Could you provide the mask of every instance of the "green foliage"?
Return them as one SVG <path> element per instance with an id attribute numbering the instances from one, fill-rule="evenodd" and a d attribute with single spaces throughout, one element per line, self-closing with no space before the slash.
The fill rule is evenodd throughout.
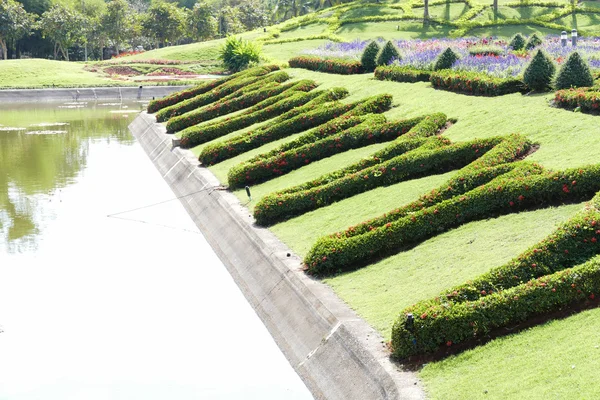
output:
<path id="1" fill-rule="evenodd" d="M 380 48 L 376 41 L 371 41 L 366 47 L 363 52 L 361 58 L 361 63 L 362 67 L 365 72 L 373 72 L 377 65 L 376 61 Z"/>
<path id="2" fill-rule="evenodd" d="M 594 80 L 589 67 L 586 61 L 582 59 L 578 52 L 573 52 L 561 68 L 557 76 L 555 84 L 556 89 L 563 89 L 583 87 L 590 87 L 594 85 Z"/>
<path id="3" fill-rule="evenodd" d="M 118 55 L 121 46 L 133 37 L 136 29 L 136 18 L 129 4 L 126 0 L 112 0 L 107 3 L 107 8 L 106 13 L 101 16 L 100 21 L 100 25 L 102 28 L 102 35 L 106 36 L 112 43 Z"/>
<path id="4" fill-rule="evenodd" d="M 434 68 L 435 72 L 443 69 L 447 69 L 451 68 L 454 63 L 460 58 L 451 48 L 447 48 L 438 58 L 435 63 Z"/>
<path id="5" fill-rule="evenodd" d="M 584 88 L 560 90 L 555 93 L 554 102 L 556 106 L 569 109 L 578 109 L 584 112 L 598 112 L 600 109 L 600 90 L 596 87 L 592 88 Z"/>
<path id="6" fill-rule="evenodd" d="M 502 47 L 494 45 L 477 45 L 469 47 L 468 51 L 470 55 L 475 56 L 479 55 L 484 56 L 497 56 L 504 55 L 505 51 Z"/>
<path id="7" fill-rule="evenodd" d="M 288 62 L 291 68 L 301 68 L 315 71 L 339 74 L 357 74 L 363 71 L 361 63 L 357 61 L 338 59 L 325 59 L 314 56 L 299 56 L 291 58 Z"/>
<path id="8" fill-rule="evenodd" d="M 391 41 L 387 41 L 386 43 L 378 54 L 376 62 L 378 66 L 387 65 L 391 62 L 396 59 L 400 59 L 400 55 L 396 47 Z"/>
<path id="9" fill-rule="evenodd" d="M 195 4 L 188 17 L 188 23 L 191 35 L 194 39 L 202 41 L 210 40 L 216 36 L 218 31 L 218 23 L 216 18 L 213 14 L 212 9 L 209 4 L 204 1 L 200 1 Z"/>
<path id="10" fill-rule="evenodd" d="M 186 24 L 186 16 L 182 9 L 181 9 L 174 4 L 163 1 L 154 1 L 142 18 L 142 26 L 144 34 L 158 43 L 163 44 L 171 44 L 176 42 L 184 35 Z"/>
<path id="11" fill-rule="evenodd" d="M 523 77 L 524 83 L 531 89 L 539 91 L 544 91 L 550 88 L 556 68 L 551 58 L 541 50 L 538 50 L 525 70 Z"/>
<path id="12" fill-rule="evenodd" d="M 60 4 L 56 4 L 43 14 L 39 22 L 39 27 L 41 28 L 43 36 L 49 39 L 55 43 L 56 47 L 62 54 L 65 60 L 69 60 L 68 48 L 76 44 L 81 44 L 85 43 L 85 28 L 87 20 L 83 15 L 67 7 Z M 57 57 L 56 50 L 55 52 L 55 60 Z"/>
<path id="13" fill-rule="evenodd" d="M 539 38 L 537 34 L 533 33 L 529 38 L 525 47 L 526 50 L 530 50 L 541 45 L 543 43 L 542 39 Z"/>
<path id="14" fill-rule="evenodd" d="M 2 0 L 0 3 L 0 47 L 2 50 L 2 58 L 7 59 L 7 42 L 20 39 L 29 34 L 33 26 L 35 18 L 33 14 L 26 12 L 23 5 L 13 0 Z"/>
<path id="15" fill-rule="evenodd" d="M 229 36 L 220 50 L 219 58 L 230 71 L 236 72 L 247 68 L 250 64 L 259 62 L 262 51 L 260 46 L 256 43 L 233 36 Z"/>
<path id="16" fill-rule="evenodd" d="M 521 80 L 514 78 L 503 78 L 493 77 L 483 73 L 447 70 L 443 70 L 431 73 L 430 81 L 435 88 L 464 93 L 487 96 L 498 96 L 513 93 L 523 92 L 524 86 Z"/>
<path id="17" fill-rule="evenodd" d="M 520 33 L 517 33 L 512 39 L 510 43 L 509 42 L 509 47 L 516 51 L 524 49 L 526 45 L 526 41 Z"/>
<path id="18" fill-rule="evenodd" d="M 426 82 L 430 81 L 431 71 L 421 70 L 405 66 L 390 65 L 386 66 L 378 66 L 374 73 L 375 79 L 382 80 L 386 80 L 400 82 L 416 82 L 421 81 Z"/>

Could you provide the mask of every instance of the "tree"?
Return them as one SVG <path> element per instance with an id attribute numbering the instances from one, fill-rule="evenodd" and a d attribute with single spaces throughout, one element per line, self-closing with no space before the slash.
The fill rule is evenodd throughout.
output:
<path id="1" fill-rule="evenodd" d="M 423 18 L 425 23 L 429 20 L 430 17 L 429 12 L 429 0 L 424 0 L 424 14 Z"/>
<path id="2" fill-rule="evenodd" d="M 81 44 L 85 43 L 86 37 L 86 18 L 78 12 L 60 4 L 56 4 L 42 15 L 39 24 L 43 36 L 48 38 L 54 42 L 54 59 L 58 58 L 58 51 L 60 51 L 65 60 L 69 61 L 68 49 L 76 44 Z"/>
<path id="3" fill-rule="evenodd" d="M 126 41 L 134 36 L 136 27 L 136 22 L 129 4 L 124 0 L 111 0 L 107 5 L 106 13 L 100 18 L 100 24 L 102 27 L 105 35 L 112 43 L 115 48 L 116 53 L 119 54 L 119 50 L 122 44 L 126 43 Z"/>
<path id="4" fill-rule="evenodd" d="M 523 79 L 524 83 L 531 89 L 539 91 L 544 91 L 550 87 L 556 68 L 551 58 L 541 50 L 538 50 L 527 67 L 524 72 Z"/>
<path id="5" fill-rule="evenodd" d="M 149 37 L 153 39 L 157 42 L 157 48 L 160 44 L 175 43 L 183 36 L 185 29 L 186 17 L 184 12 L 174 4 L 158 0 L 152 3 L 146 14 L 142 18 L 142 25 L 144 33 Z"/>
<path id="6" fill-rule="evenodd" d="M 8 43 L 19 39 L 29 34 L 33 26 L 35 19 L 33 14 L 27 13 L 23 5 L 13 0 L 0 0 L 0 47 L 2 51 L 2 58 L 7 60 L 8 47 Z"/>
<path id="7" fill-rule="evenodd" d="M 244 31 L 244 27 L 240 20 L 240 10 L 237 8 L 229 6 L 221 8 L 218 19 L 218 24 L 219 34 L 223 36 L 239 33 Z"/>
<path id="8" fill-rule="evenodd" d="M 582 59 L 578 52 L 573 52 L 569 57 L 565 64 L 561 68 L 558 74 L 555 85 L 556 89 L 564 89 L 582 87 L 590 87 L 594 85 L 594 79 L 586 61 Z"/>
<path id="9" fill-rule="evenodd" d="M 238 7 L 240 11 L 240 22 L 244 25 L 247 30 L 252 30 L 267 25 L 269 20 L 269 13 L 266 7 L 264 2 L 259 0 L 249 0 L 241 3 Z"/>
<path id="10" fill-rule="evenodd" d="M 211 6 L 203 1 L 197 2 L 189 15 L 188 22 L 190 29 L 191 35 L 193 39 L 203 41 L 212 39 L 217 34 L 218 26 L 217 19 L 214 15 Z"/>

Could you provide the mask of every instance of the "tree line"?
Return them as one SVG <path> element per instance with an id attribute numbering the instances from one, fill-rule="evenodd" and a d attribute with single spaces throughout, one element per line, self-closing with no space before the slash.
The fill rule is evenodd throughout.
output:
<path id="1" fill-rule="evenodd" d="M 330 7 L 350 0 L 125 0 L 0 0 L 0 59 L 20 58 L 24 56 L 70 60 L 106 59 L 125 50 L 150 49 L 173 45 L 209 40 L 262 27 L 323 8 Z"/>

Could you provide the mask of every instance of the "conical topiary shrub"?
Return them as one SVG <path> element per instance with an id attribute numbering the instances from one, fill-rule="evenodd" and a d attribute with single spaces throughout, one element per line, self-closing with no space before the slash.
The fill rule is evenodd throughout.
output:
<path id="1" fill-rule="evenodd" d="M 550 87 L 556 68 L 551 58 L 539 49 L 525 70 L 523 78 L 524 83 L 531 89 L 539 91 L 547 90 Z"/>
<path id="2" fill-rule="evenodd" d="M 362 54 L 361 59 L 361 64 L 363 68 L 366 72 L 373 72 L 377 65 L 377 58 L 379 51 L 380 53 L 380 48 L 378 44 L 374 41 L 373 41 L 367 45 Z"/>
<path id="3" fill-rule="evenodd" d="M 561 67 L 556 80 L 556 89 L 563 89 L 581 87 L 588 87 L 593 86 L 594 80 L 586 61 L 582 59 L 578 52 L 574 52 L 569 57 L 565 64 Z"/>
<path id="4" fill-rule="evenodd" d="M 510 43 L 509 46 L 510 47 L 514 50 L 520 50 L 524 49 L 526 45 L 526 41 L 520 33 L 517 33 L 513 38 Z"/>
<path id="5" fill-rule="evenodd" d="M 525 44 L 525 49 L 530 50 L 542 44 L 542 40 L 534 33 L 529 38 L 526 45 Z"/>
<path id="6" fill-rule="evenodd" d="M 395 45 L 389 40 L 384 46 L 380 52 L 378 56 L 376 61 L 377 65 L 388 65 L 392 60 L 396 59 L 400 59 L 400 55 Z"/>
<path id="7" fill-rule="evenodd" d="M 437 59 L 434 66 L 434 70 L 438 70 L 447 69 L 451 68 L 454 63 L 460 58 L 451 48 L 447 48 Z"/>

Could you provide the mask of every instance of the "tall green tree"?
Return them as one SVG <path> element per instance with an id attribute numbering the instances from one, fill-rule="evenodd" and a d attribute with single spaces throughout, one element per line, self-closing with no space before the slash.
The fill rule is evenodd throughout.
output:
<path id="1" fill-rule="evenodd" d="M 33 26 L 35 20 L 35 16 L 27 12 L 23 6 L 23 5 L 13 0 L 0 0 L 0 47 L 2 51 L 2 58 L 7 60 L 8 47 L 8 43 L 19 39 L 29 34 Z"/>
<path id="2" fill-rule="evenodd" d="M 185 31 L 186 17 L 185 12 L 174 4 L 161 1 L 154 1 L 147 12 L 142 18 L 142 26 L 144 34 L 154 40 L 157 44 L 157 46 L 176 43 L 184 35 Z"/>
<path id="3" fill-rule="evenodd" d="M 136 20 L 131 8 L 126 0 L 111 0 L 107 5 L 106 13 L 100 18 L 100 24 L 105 35 L 115 48 L 116 53 L 119 54 L 122 45 L 135 36 L 136 26 Z"/>
<path id="4" fill-rule="evenodd" d="M 188 17 L 188 23 L 191 37 L 196 40 L 204 41 L 212 39 L 217 35 L 218 29 L 218 23 L 211 6 L 205 1 L 202 0 L 197 2 Z"/>
<path id="5" fill-rule="evenodd" d="M 87 19 L 80 13 L 61 4 L 56 4 L 42 15 L 39 24 L 43 36 L 54 42 L 54 57 L 58 59 L 58 52 L 60 52 L 65 60 L 69 61 L 68 49 L 77 44 L 84 44 L 86 39 L 86 25 Z"/>
<path id="6" fill-rule="evenodd" d="M 240 21 L 247 30 L 251 30 L 262 27 L 267 25 L 269 20 L 269 11 L 265 2 L 260 0 L 249 0 L 241 3 L 238 7 L 240 11 Z"/>

